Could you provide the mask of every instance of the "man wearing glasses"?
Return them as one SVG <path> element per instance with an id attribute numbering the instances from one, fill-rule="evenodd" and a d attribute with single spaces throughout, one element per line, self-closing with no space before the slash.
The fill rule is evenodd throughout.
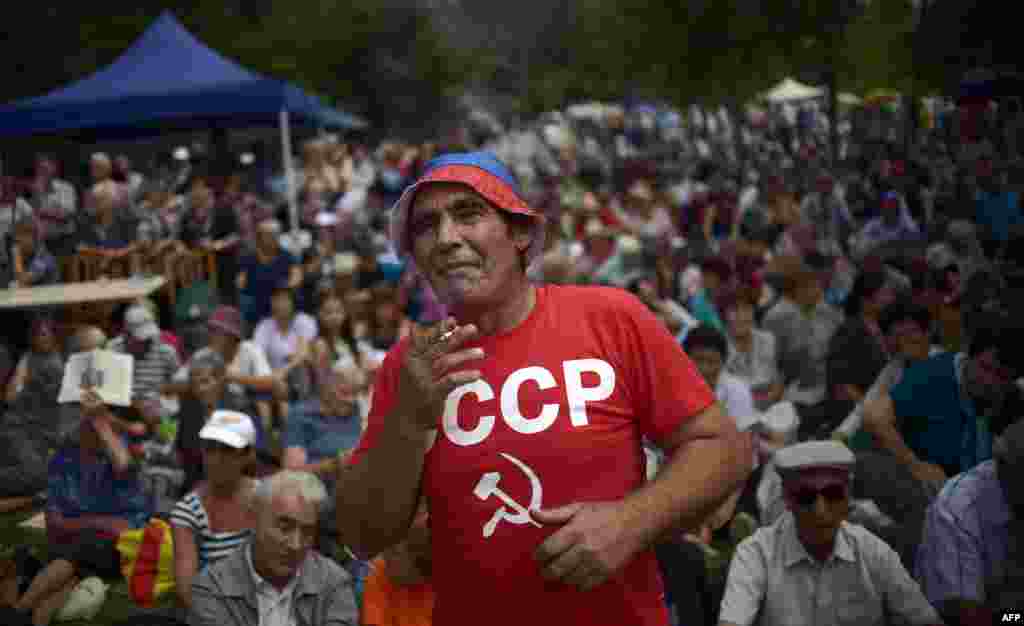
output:
<path id="1" fill-rule="evenodd" d="M 783 482 L 783 489 L 788 512 L 769 527 L 763 527 L 737 547 L 730 568 L 719 617 L 719 626 L 748 626 L 756 622 L 762 626 L 825 626 L 847 624 L 882 624 L 897 617 L 914 626 L 943 623 L 903 566 L 897 553 L 864 527 L 845 522 L 850 508 L 850 489 L 855 456 L 842 444 L 832 441 L 813 441 L 782 448 L 773 458 Z"/>

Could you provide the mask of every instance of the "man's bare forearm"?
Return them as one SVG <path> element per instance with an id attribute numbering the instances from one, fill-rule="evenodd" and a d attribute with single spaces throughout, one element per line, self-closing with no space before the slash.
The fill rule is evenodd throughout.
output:
<path id="1" fill-rule="evenodd" d="M 752 451 L 746 439 L 733 430 L 722 434 L 690 441 L 673 451 L 669 463 L 655 479 L 627 498 L 626 503 L 632 510 L 635 518 L 651 544 L 677 529 L 696 528 L 718 509 L 732 493 L 741 487 L 752 471 Z"/>
<path id="2" fill-rule="evenodd" d="M 364 557 L 370 557 L 403 540 L 417 509 L 424 458 L 428 443 L 428 434 L 408 425 L 414 422 L 399 407 L 387 414 L 379 438 L 357 463 L 339 471 L 337 491 L 337 523 L 340 536 L 344 537 L 347 545 Z"/>
<path id="3" fill-rule="evenodd" d="M 915 453 L 908 447 L 894 424 L 887 422 L 874 422 L 866 419 L 865 427 L 877 440 L 881 447 L 889 452 L 906 467 L 912 467 L 920 461 Z"/>

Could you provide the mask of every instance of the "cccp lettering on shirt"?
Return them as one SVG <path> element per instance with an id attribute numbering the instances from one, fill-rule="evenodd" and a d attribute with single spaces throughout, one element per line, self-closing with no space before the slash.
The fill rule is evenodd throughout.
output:
<path id="1" fill-rule="evenodd" d="M 446 398 L 437 431 L 424 461 L 422 488 L 427 497 L 431 516 L 434 587 L 437 595 L 433 622 L 439 626 L 478 624 L 484 617 L 488 624 L 567 623 L 595 626 L 666 626 L 669 622 L 663 586 L 652 550 L 641 554 L 603 585 L 589 592 L 543 579 L 533 553 L 557 528 L 538 525 L 527 512 L 578 502 L 620 500 L 644 484 L 647 465 L 640 438 L 661 442 L 690 418 L 712 405 L 715 398 L 679 345 L 648 309 L 629 293 L 606 287 L 538 286 L 536 306 L 526 320 L 511 330 L 461 346 L 482 348 L 486 357 L 471 366 L 481 371 L 481 379 L 453 390 Z M 397 399 L 399 370 L 408 343 L 405 339 L 387 356 L 377 376 L 367 429 L 352 459 L 353 464 L 372 446 Z"/>

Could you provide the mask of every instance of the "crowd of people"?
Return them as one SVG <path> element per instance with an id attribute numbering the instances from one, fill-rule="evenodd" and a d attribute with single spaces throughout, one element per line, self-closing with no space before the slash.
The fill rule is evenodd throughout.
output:
<path id="1" fill-rule="evenodd" d="M 907 146 L 842 126 L 838 158 L 830 158 L 827 119 L 814 111 L 767 111 L 738 120 L 722 111 L 608 110 L 599 118 L 556 114 L 508 129 L 473 123 L 438 143 L 366 145 L 321 135 L 303 144 L 296 172 L 299 235 L 291 229 L 284 173 L 264 163 L 175 161 L 172 168 L 138 172 L 127 157 L 93 153 L 81 185 L 62 180 L 57 158 L 40 154 L 30 176 L 0 182 L 0 279 L 13 290 L 73 281 L 78 257 L 98 258 L 102 278 L 160 275 L 171 278 L 197 250 L 213 260 L 205 276 L 183 288 L 174 280 L 145 300 L 92 306 L 88 323 L 72 325 L 68 309 L 6 313 L 12 331 L 2 350 L 4 393 L 0 512 L 45 509 L 48 554 L 21 549 L 0 565 L 5 623 L 43 624 L 95 615 L 111 582 L 123 579 L 117 536 L 161 517 L 173 528 L 175 585 L 161 618 L 194 624 L 414 624 L 475 622 L 483 610 L 511 623 L 537 610 L 583 623 L 830 624 L 966 624 L 1024 606 L 1024 406 L 1019 287 L 1024 266 L 1018 121 L 992 106 L 951 112 Z M 132 406 L 112 406 L 87 389 L 79 404 L 57 403 L 67 355 L 100 348 L 133 355 Z M 626 518 L 643 528 L 643 537 L 622 530 Z M 471 505 L 450 491 L 465 482 Z M 500 477 L 495 464 L 531 478 Z"/>

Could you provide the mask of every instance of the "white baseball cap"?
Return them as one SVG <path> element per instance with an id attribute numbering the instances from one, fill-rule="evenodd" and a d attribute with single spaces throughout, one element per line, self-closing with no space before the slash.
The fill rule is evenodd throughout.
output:
<path id="1" fill-rule="evenodd" d="M 214 412 L 206 424 L 199 433 L 199 439 L 216 441 L 237 449 L 241 449 L 254 446 L 256 442 L 256 431 L 252 419 L 247 415 L 241 412 L 226 410 L 219 410 Z"/>

